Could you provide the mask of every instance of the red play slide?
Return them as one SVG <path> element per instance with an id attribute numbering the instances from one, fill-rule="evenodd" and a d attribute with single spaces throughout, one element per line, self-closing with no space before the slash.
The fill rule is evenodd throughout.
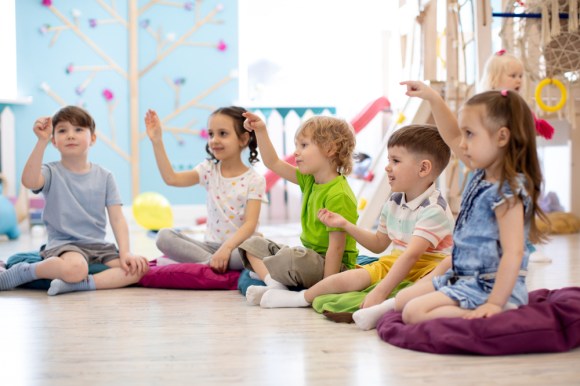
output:
<path id="1" fill-rule="evenodd" d="M 366 106 L 351 122 L 356 134 L 365 128 L 368 124 L 378 113 L 389 109 L 391 105 L 389 100 L 385 97 L 380 97 Z M 265 174 L 266 184 L 267 193 L 280 177 L 270 170 Z M 290 155 L 285 158 L 285 161 L 295 166 L 295 159 L 294 155 Z"/>

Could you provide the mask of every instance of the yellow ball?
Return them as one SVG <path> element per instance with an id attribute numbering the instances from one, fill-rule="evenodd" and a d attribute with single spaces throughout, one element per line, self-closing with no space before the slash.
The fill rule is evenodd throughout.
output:
<path id="1" fill-rule="evenodd" d="M 134 217 L 137 223 L 145 229 L 157 231 L 163 228 L 171 228 L 173 225 L 173 213 L 169 202 L 165 197 L 158 193 L 152 192 L 145 192 L 138 195 L 134 200 L 132 208 Z"/>

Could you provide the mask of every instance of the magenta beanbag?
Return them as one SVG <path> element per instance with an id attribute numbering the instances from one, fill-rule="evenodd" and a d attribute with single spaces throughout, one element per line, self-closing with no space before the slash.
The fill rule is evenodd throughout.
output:
<path id="1" fill-rule="evenodd" d="M 239 271 L 227 271 L 222 274 L 214 272 L 209 266 L 201 264 L 189 263 L 181 263 L 159 266 L 151 266 L 147 274 L 144 275 L 139 284 L 144 287 L 154 288 L 183 289 L 213 290 L 215 289 L 236 290 L 240 273 Z"/>
<path id="2" fill-rule="evenodd" d="M 541 289 L 530 292 L 528 305 L 496 315 L 490 318 L 469 320 L 454 318 L 433 320 L 414 325 L 404 325 L 400 312 L 388 312 L 378 322 L 377 331 L 382 340 L 398 347 L 425 352 L 445 354 L 466 354 L 499 355 L 533 353 L 562 352 L 580 346 L 580 287 L 569 287 L 556 290 Z"/>

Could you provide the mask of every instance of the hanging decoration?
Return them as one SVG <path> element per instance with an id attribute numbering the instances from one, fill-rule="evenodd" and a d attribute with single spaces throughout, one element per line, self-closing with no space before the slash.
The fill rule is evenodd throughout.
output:
<path id="1" fill-rule="evenodd" d="M 207 26 L 225 24 L 218 16 L 224 9 L 223 4 L 218 4 L 205 11 L 206 7 L 202 7 L 204 0 L 188 1 L 184 2 L 151 0 L 141 7 L 133 7 L 137 0 L 131 0 L 127 9 L 127 16 L 122 16 L 114 0 L 93 0 L 108 14 L 103 18 L 90 17 L 83 23 L 81 9 L 72 9 L 70 18 L 58 8 L 58 1 L 40 0 L 40 4 L 60 21 L 60 26 L 43 22 L 39 28 L 40 33 L 50 37 L 50 46 L 56 44 L 63 33 L 72 33 L 94 52 L 101 63 L 79 65 L 72 63 L 65 65 L 65 74 L 73 76 L 86 71 L 86 77 L 73 89 L 79 98 L 87 94 L 101 74 L 113 73 L 125 80 L 129 93 L 139 89 L 138 84 L 152 69 L 168 58 L 173 51 L 185 47 L 204 47 L 213 48 L 221 52 L 227 52 L 228 43 L 223 39 L 218 38 L 214 41 L 194 41 L 195 33 Z M 128 33 L 133 27 L 142 29 L 156 42 L 156 52 L 154 57 L 139 70 L 128 65 L 125 69 L 107 53 L 106 47 L 102 47 L 91 38 L 94 33 L 111 25 L 118 25 Z M 186 83 L 186 78 L 182 76 L 168 77 L 165 82 L 173 89 L 174 95 L 173 110 L 168 112 L 161 119 L 165 131 L 172 134 L 180 146 L 185 143 L 184 135 L 203 137 L 208 134 L 204 128 L 199 130 L 192 128 L 200 122 L 194 118 L 182 125 L 173 125 L 172 121 L 191 109 L 214 110 L 216 106 L 202 103 L 204 99 L 237 77 L 237 71 L 231 71 L 183 103 L 181 99 L 183 89 L 196 83 Z M 138 105 L 130 105 L 129 124 L 122 127 L 129 127 L 131 145 L 125 150 L 116 144 L 124 141 L 119 141 L 115 117 L 117 102 L 115 95 L 109 87 L 101 91 L 103 100 L 107 107 L 109 131 L 99 130 L 99 138 L 131 165 L 132 196 L 139 194 L 139 156 L 137 143 L 146 137 L 145 131 L 140 131 L 141 122 L 138 116 Z M 142 16 L 153 7 L 166 7 L 179 8 L 192 15 L 192 24 L 185 32 L 179 35 L 174 32 L 164 33 L 162 27 L 153 28 L 154 20 Z M 60 106 L 71 105 L 44 81 L 39 88 Z M 130 39 L 129 52 L 130 60 L 138 56 L 138 46 L 134 46 Z M 86 29 L 92 30 L 91 35 L 87 34 Z"/>
<path id="2" fill-rule="evenodd" d="M 580 33 L 578 29 L 580 17 L 578 13 L 578 0 L 529 0 L 525 2 L 509 2 L 505 10 L 500 16 L 504 17 L 500 34 L 502 38 L 504 47 L 509 51 L 522 58 L 531 87 L 528 87 L 526 99 L 536 105 L 540 114 L 557 113 L 568 120 L 572 127 L 576 125 L 575 112 L 575 102 L 574 89 L 580 77 Z M 553 85 L 560 91 L 560 97 L 550 92 L 541 92 L 549 85 Z M 567 104 L 569 109 L 563 109 Z"/>

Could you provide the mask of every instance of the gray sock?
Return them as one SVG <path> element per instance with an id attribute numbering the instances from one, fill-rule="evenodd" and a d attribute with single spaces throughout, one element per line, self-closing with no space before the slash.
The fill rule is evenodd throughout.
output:
<path id="1" fill-rule="evenodd" d="M 9 269 L 5 271 L 0 273 L 0 290 L 9 290 L 26 283 L 33 281 L 37 278 L 35 271 L 35 267 L 37 263 L 31 264 L 24 262 L 13 266 Z"/>
<path id="2" fill-rule="evenodd" d="M 85 291 L 89 291 L 96 290 L 96 286 L 94 280 L 93 275 L 88 275 L 85 279 L 79 282 L 75 283 L 69 283 L 64 281 L 60 279 L 55 279 L 51 281 L 50 287 L 47 293 L 51 296 L 70 292 Z"/>

